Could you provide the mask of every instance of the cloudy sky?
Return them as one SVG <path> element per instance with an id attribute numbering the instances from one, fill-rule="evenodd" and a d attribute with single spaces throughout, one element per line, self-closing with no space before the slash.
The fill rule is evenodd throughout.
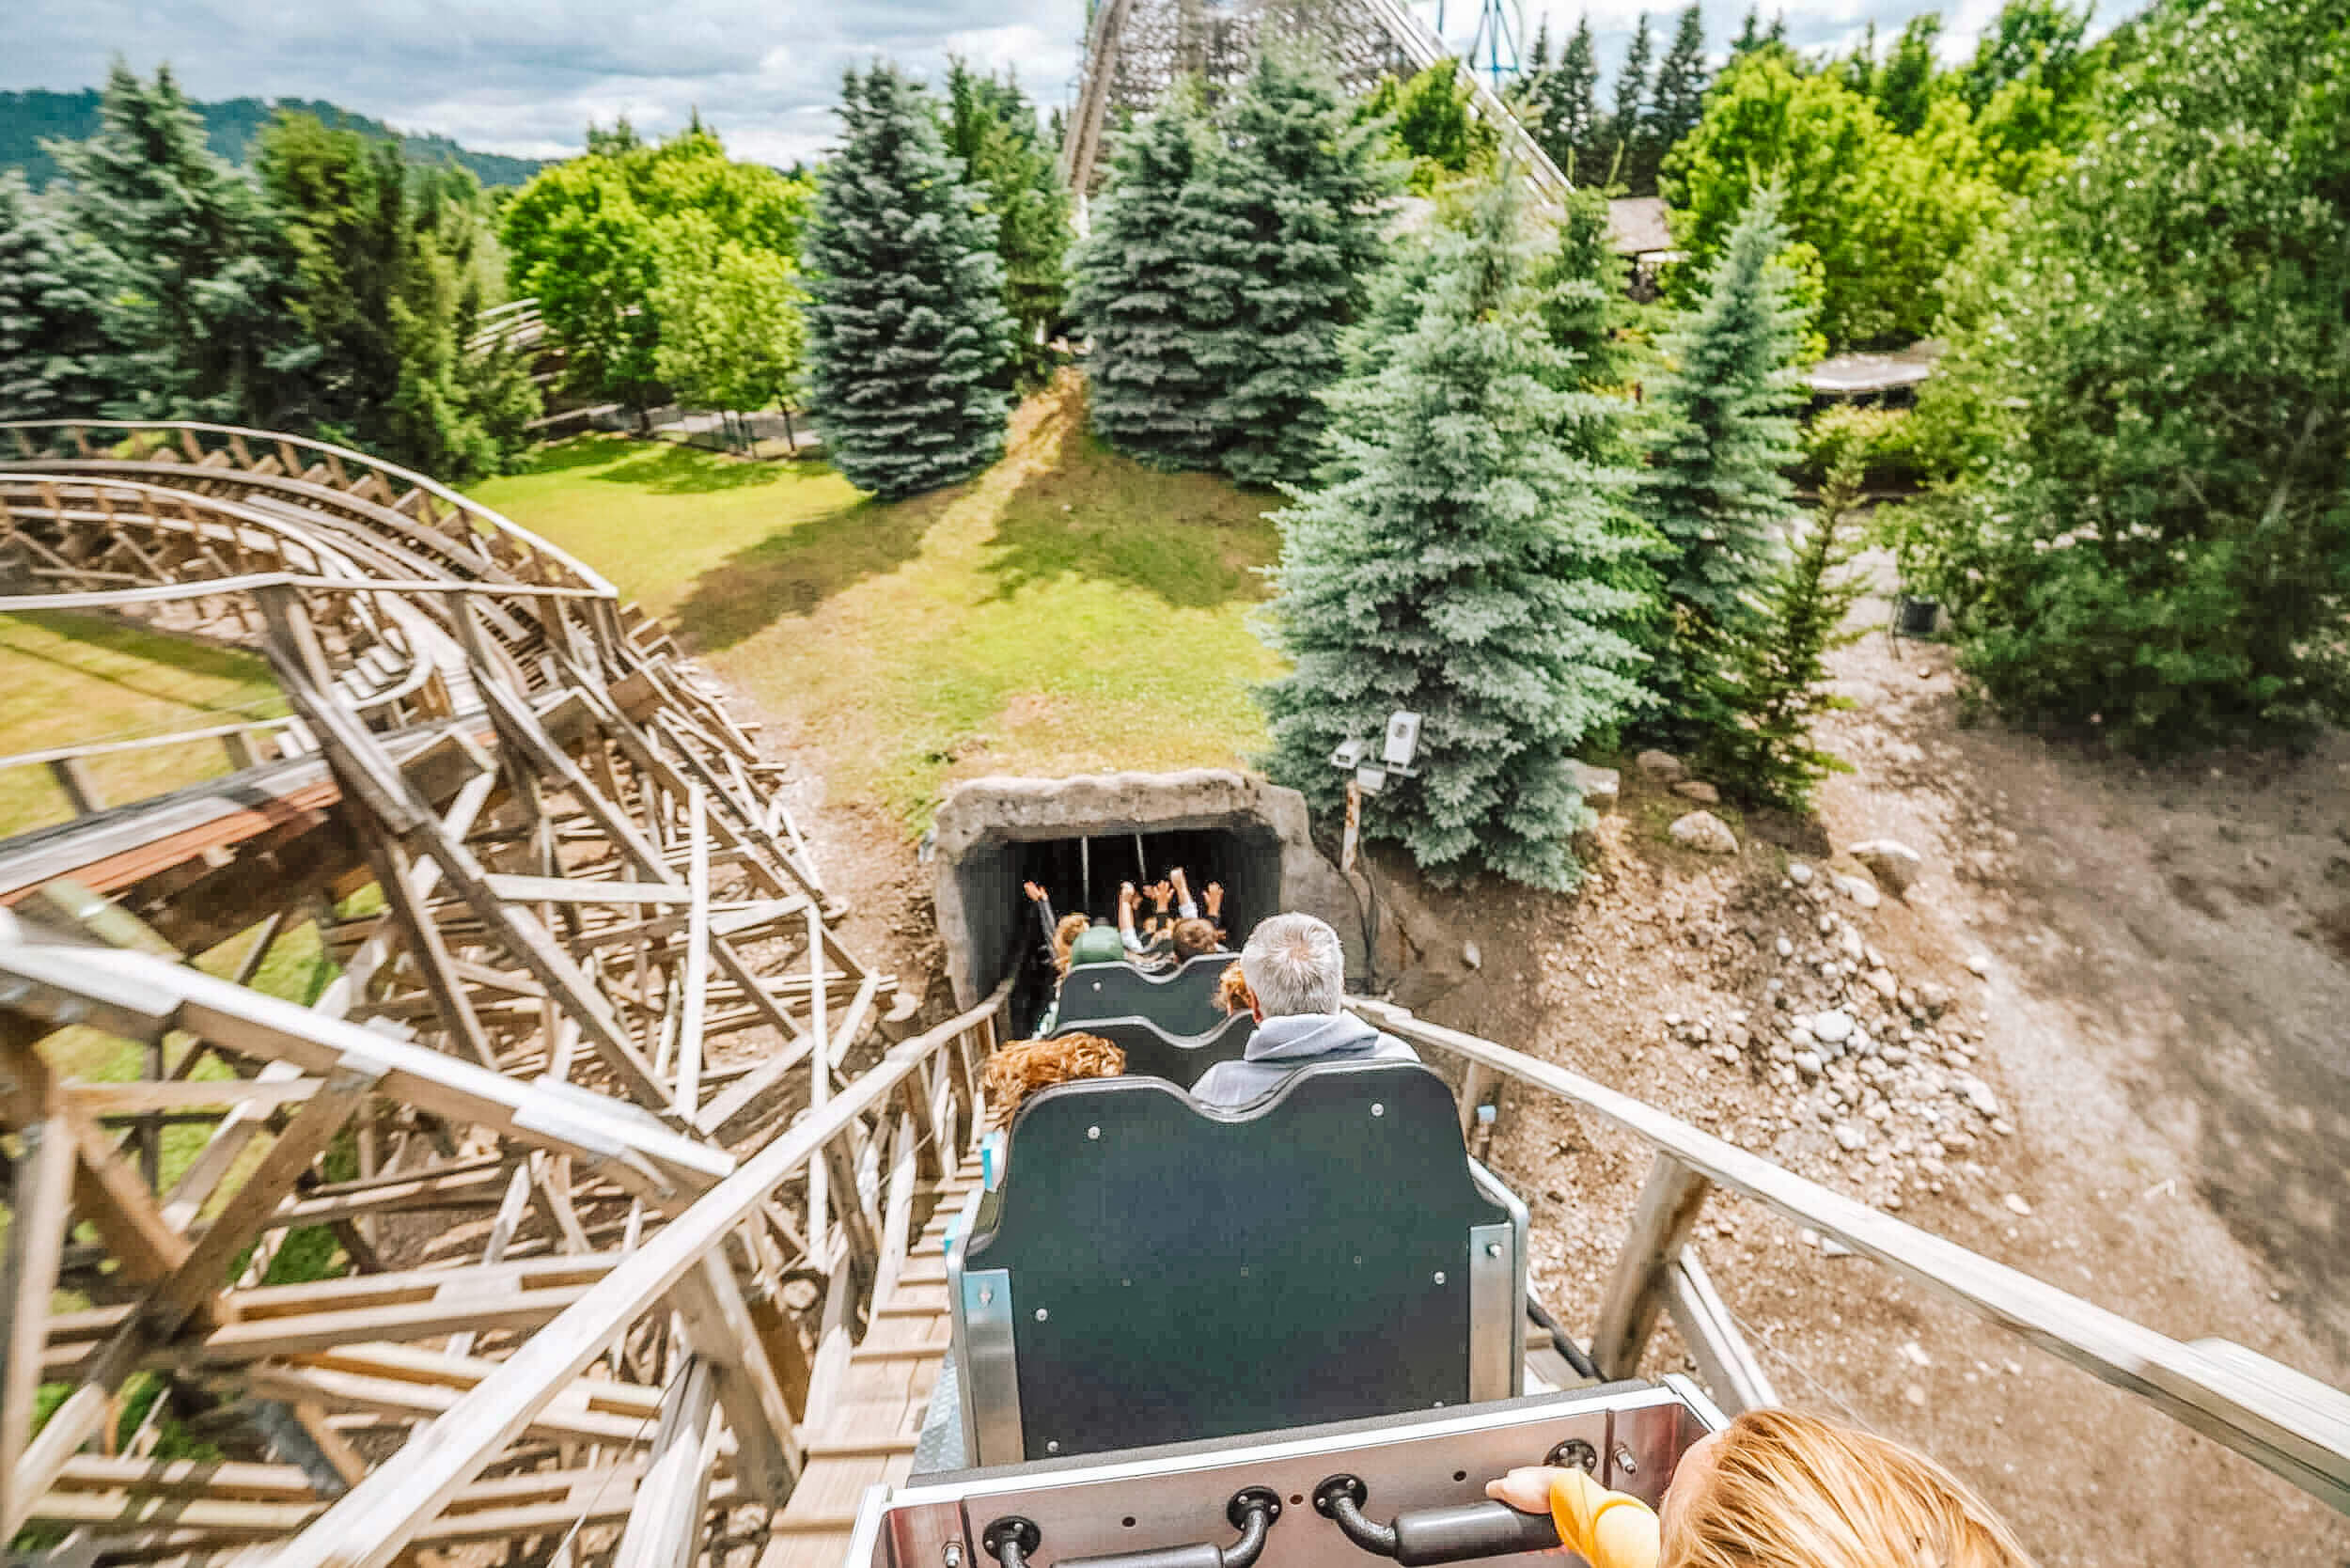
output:
<path id="1" fill-rule="evenodd" d="M 1012 66 L 1043 102 L 1063 102 L 1073 91 L 1085 0 L 8 0 L 9 48 L 0 55 L 0 89 L 96 86 L 117 53 L 143 71 L 168 60 L 195 97 L 319 97 L 414 131 L 440 132 L 479 149 L 551 157 L 577 149 L 585 124 L 626 115 L 645 132 L 670 130 L 697 107 L 738 154 L 783 164 L 816 153 L 831 136 L 830 102 L 842 67 L 882 54 L 928 74 L 954 53 L 991 66 Z M 1843 43 L 1872 19 L 1888 34 L 1935 0 L 1786 0 L 1790 38 L 1799 45 Z M 1604 59 L 1620 57 L 1642 0 L 1589 0 Z M 1948 0 L 1945 50 L 1965 48 L 1999 0 Z M 1547 13 L 1554 36 L 1572 29 L 1582 0 L 1522 0 L 1528 33 Z M 1710 41 L 1718 49 L 1735 31 L 1747 0 L 1703 0 Z M 1446 0 L 1446 24 L 1461 46 L 1475 23 L 1476 0 Z M 1435 0 L 1416 7 L 1433 24 Z"/>

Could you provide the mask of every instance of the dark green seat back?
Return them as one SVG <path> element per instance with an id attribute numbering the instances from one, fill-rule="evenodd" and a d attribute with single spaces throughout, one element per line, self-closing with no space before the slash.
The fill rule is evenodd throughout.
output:
<path id="1" fill-rule="evenodd" d="M 1156 1077 L 1187 1090 L 1209 1067 L 1220 1061 L 1240 1059 L 1256 1027 L 1253 1018 L 1246 1013 L 1222 1018 L 1219 1027 L 1204 1035 L 1173 1039 L 1146 1018 L 1108 1018 L 1059 1024 L 1053 1033 L 1057 1037 L 1087 1032 L 1108 1040 L 1126 1053 L 1125 1075 Z"/>
<path id="2" fill-rule="evenodd" d="M 1440 1076 L 1418 1063 L 1353 1063 L 1300 1071 L 1271 1099 L 1242 1113 L 1202 1107 L 1163 1081 L 1137 1077 L 1077 1082 L 1045 1090 L 1024 1104 L 1010 1129 L 1004 1184 L 984 1207 L 960 1262 L 959 1350 L 977 1398 L 1016 1377 L 1020 1443 L 1027 1460 L 1260 1431 L 1465 1403 L 1469 1398 L 1471 1257 L 1503 1259 L 1513 1215 L 1473 1179 L 1452 1095 Z M 1512 1287 L 1483 1274 L 1481 1300 L 1506 1338 L 1520 1309 Z M 1007 1292 L 1013 1368 L 1004 1369 L 1000 1316 L 993 1337 L 966 1326 L 986 1309 L 1001 1315 Z M 1022 1457 L 980 1450 L 983 1465 Z"/>
<path id="3" fill-rule="evenodd" d="M 1058 1023 L 1065 1025 L 1084 1020 L 1137 1017 L 1150 1020 L 1167 1035 L 1178 1038 L 1210 1033 L 1227 1018 L 1215 1001 L 1218 980 L 1236 955 L 1216 953 L 1202 955 L 1167 973 L 1153 976 L 1127 963 L 1073 965 L 1061 982 Z"/>

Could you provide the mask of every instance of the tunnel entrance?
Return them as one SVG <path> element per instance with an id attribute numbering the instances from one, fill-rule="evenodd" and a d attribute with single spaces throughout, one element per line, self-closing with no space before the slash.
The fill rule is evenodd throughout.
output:
<path id="1" fill-rule="evenodd" d="M 1212 881 L 1224 888 L 1220 924 L 1232 946 L 1279 904 L 1279 844 L 1270 828 L 1261 823 L 1227 827 L 1152 831 L 999 843 L 994 853 L 967 856 L 957 872 L 971 926 L 974 959 L 1001 950 L 999 963 L 974 970 L 982 994 L 1015 968 L 1022 979 L 1012 997 L 1013 1018 L 1026 1022 L 1038 1016 L 1050 1002 L 1054 978 L 1044 925 L 1022 888 L 1031 879 L 1045 887 L 1055 917 L 1084 913 L 1097 924 L 1115 925 L 1119 887 L 1127 881 L 1143 889 L 1181 867 L 1204 914 L 1204 891 Z M 1155 909 L 1147 898 L 1136 918 L 1138 933 Z M 1009 926 L 999 934 L 990 927 Z"/>
<path id="2" fill-rule="evenodd" d="M 1258 920 L 1287 908 L 1318 914 L 1338 927 L 1355 963 L 1358 928 L 1352 893 L 1309 841 L 1302 796 L 1233 771 L 1202 770 L 1167 775 L 1114 774 L 1062 779 L 982 778 L 957 787 L 941 806 L 935 833 L 934 887 L 939 927 L 958 1002 L 971 1006 L 1009 975 L 1019 976 L 1013 1000 L 1015 1027 L 1026 1029 L 1051 997 L 1047 933 L 1022 886 L 1029 880 L 1043 886 L 1058 917 L 1077 912 L 1114 925 L 1120 884 L 1149 885 L 1182 866 L 1197 898 L 1213 880 L 1226 890 L 1220 924 L 1236 949 Z"/>

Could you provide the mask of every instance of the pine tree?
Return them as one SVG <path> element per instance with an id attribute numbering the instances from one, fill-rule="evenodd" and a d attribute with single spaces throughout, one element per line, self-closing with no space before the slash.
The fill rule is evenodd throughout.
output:
<path id="1" fill-rule="evenodd" d="M 807 311 L 813 416 L 824 435 L 830 458 L 850 482 L 885 497 L 900 497 L 967 478 L 1000 457 L 1005 442 L 1006 400 L 999 381 L 1013 328 L 1002 302 L 1003 274 L 978 193 L 962 181 L 919 86 L 885 63 L 845 73 L 841 106 L 843 142 L 824 172 L 802 248 L 812 297 Z"/>
<path id="2" fill-rule="evenodd" d="M 29 191 L 20 172 L 0 173 L 0 420 L 33 420 L 93 414 L 106 394 L 96 367 L 105 350 L 101 305 L 87 279 L 90 259 L 80 251 L 48 205 Z"/>
<path id="3" fill-rule="evenodd" d="M 98 365 L 113 394 L 108 412 L 130 417 L 196 417 L 258 425 L 275 424 L 293 399 L 296 376 L 314 356 L 287 308 L 291 274 L 254 188 L 207 148 L 203 125 L 165 67 L 149 86 L 118 62 L 109 74 L 98 133 L 86 142 L 52 148 L 66 182 L 62 201 L 67 221 L 94 245 L 109 348 Z"/>
<path id="4" fill-rule="evenodd" d="M 1507 172 L 1481 198 L 1470 235 L 1443 234 L 1420 318 L 1383 368 L 1337 389 L 1331 440 L 1346 477 L 1276 515 L 1284 538 L 1268 629 L 1296 667 L 1260 693 L 1272 723 L 1271 772 L 1325 809 L 1337 806 L 1341 784 L 1325 760 L 1340 741 L 1380 733 L 1390 710 L 1406 707 L 1423 715 L 1417 777 L 1393 778 L 1367 813 L 1366 835 L 1399 841 L 1439 881 L 1484 870 L 1540 886 L 1568 887 L 1578 875 L 1567 838 L 1589 818 L 1564 765 L 1577 746 L 1605 734 L 1638 699 L 1633 646 L 1614 627 L 1637 607 L 1632 596 L 1600 580 L 1632 546 L 1609 527 L 1611 476 L 1574 460 L 1556 437 L 1562 396 L 1550 386 L 1560 366 L 1542 329 L 1535 254 L 1520 238 L 1516 176 Z"/>
<path id="5" fill-rule="evenodd" d="M 1883 68 L 1875 75 L 1872 95 L 1881 115 L 1892 129 L 1904 135 L 1915 134 L 1924 123 L 1939 76 L 1935 55 L 1942 22 L 1938 14 L 1927 13 L 1913 19 L 1903 30 Z"/>
<path id="6" fill-rule="evenodd" d="M 984 188 L 995 228 L 996 250 L 1005 271 L 1004 301 L 1016 328 L 1012 368 L 1014 384 L 1023 390 L 1035 390 L 1050 380 L 1056 359 L 1050 341 L 1062 325 L 1068 297 L 1067 254 L 1072 239 L 1069 198 L 1058 177 L 1053 152 L 1041 140 L 1035 108 L 1014 77 L 979 76 L 958 58 L 950 63 L 946 130 L 949 150 L 964 162 L 971 183 Z"/>
<path id="7" fill-rule="evenodd" d="M 1773 568 L 1779 533 L 1795 516 L 1784 470 L 1795 458 L 1796 357 L 1805 329 L 1794 274 L 1777 259 L 1787 243 L 1776 189 L 1755 196 L 1734 232 L 1697 310 L 1666 341 L 1669 371 L 1653 392 L 1655 417 L 1643 498 L 1644 515 L 1667 541 L 1662 569 L 1671 622 L 1656 652 L 1652 686 L 1663 703 L 1653 729 L 1672 741 L 1699 740 L 1733 721 L 1718 706 L 1721 661 L 1751 626 L 1750 597 Z"/>
<path id="8" fill-rule="evenodd" d="M 1560 63 L 1554 75 L 1558 85 L 1550 108 L 1555 118 L 1556 134 L 1568 152 L 1563 165 L 1574 179 L 1596 185 L 1607 173 L 1601 145 L 1603 139 L 1598 99 L 1600 73 L 1595 44 L 1588 15 L 1579 20 L 1576 31 L 1561 53 Z"/>
<path id="9" fill-rule="evenodd" d="M 1529 73 L 1523 99 L 1534 112 L 1533 134 L 1552 160 L 1571 180 L 1588 180 L 1604 172 L 1594 150 L 1600 133 L 1597 89 L 1599 74 L 1589 20 L 1585 17 L 1561 51 L 1557 65 Z"/>
<path id="10" fill-rule="evenodd" d="M 1613 180 L 1637 192 L 1653 180 L 1655 160 L 1650 157 L 1642 113 L 1649 90 L 1648 74 L 1653 48 L 1648 11 L 1638 13 L 1635 32 L 1614 87 L 1611 112 L 1606 133 L 1613 166 Z"/>
<path id="11" fill-rule="evenodd" d="M 1538 76 L 1548 71 L 1550 64 L 1550 48 L 1547 19 L 1546 15 L 1538 24 L 1536 36 L 1527 64 L 1528 73 L 1532 76 Z"/>
<path id="12" fill-rule="evenodd" d="M 479 416 L 462 361 L 462 340 L 475 312 L 464 295 L 480 226 L 480 192 L 472 176 L 462 169 L 420 170 L 409 166 L 399 145 L 323 124 L 311 115 L 287 113 L 264 129 L 254 144 L 255 165 L 275 223 L 292 258 L 294 286 L 289 306 L 319 353 L 306 379 L 306 421 L 342 439 L 436 475 L 459 479 L 496 470 L 513 448 Z"/>
<path id="13" fill-rule="evenodd" d="M 1592 463 L 1614 463 L 1625 460 L 1623 425 L 1628 407 L 1617 391 L 1628 378 L 1627 353 L 1616 334 L 1630 315 L 1624 288 L 1627 264 L 1612 245 L 1606 196 L 1590 186 L 1570 193 L 1558 232 L 1559 241 L 1543 269 L 1544 326 L 1552 345 L 1560 352 L 1566 376 L 1553 384 L 1581 396 L 1569 407 L 1569 438 L 1575 454 Z"/>
<path id="14" fill-rule="evenodd" d="M 1340 334 L 1360 313 L 1384 250 L 1378 217 L 1399 172 L 1384 159 L 1385 132 L 1377 122 L 1357 123 L 1333 80 L 1305 58 L 1278 45 L 1265 49 L 1224 117 L 1225 143 L 1203 172 L 1209 220 L 1195 287 L 1231 301 L 1228 322 L 1195 338 L 1198 359 L 1223 392 L 1215 410 L 1224 470 L 1245 485 L 1303 480 L 1311 473 L 1327 415 L 1321 397 L 1341 371 Z"/>
<path id="15" fill-rule="evenodd" d="M 1842 628 L 1866 584 L 1848 569 L 1856 549 L 1845 537 L 1845 524 L 1859 507 L 1866 457 L 1858 442 L 1846 442 L 1830 457 L 1818 509 L 1809 529 L 1753 595 L 1753 632 L 1740 639 L 1727 658 L 1715 705 L 1737 717 L 1704 741 L 1700 760 L 1708 774 L 1756 800 L 1795 810 L 1809 810 L 1818 783 L 1850 766 L 1814 744 L 1811 726 L 1824 713 L 1851 707 L 1851 699 L 1828 692 L 1825 653 L 1863 634 Z"/>
<path id="16" fill-rule="evenodd" d="M 1744 17 L 1740 31 L 1731 45 L 1731 58 L 1733 62 L 1763 47 L 1765 40 L 1762 30 L 1758 6 L 1750 4 Z"/>
<path id="17" fill-rule="evenodd" d="M 1219 448 L 1214 413 L 1221 386 L 1201 368 L 1194 344 L 1201 332 L 1221 325 L 1232 307 L 1229 297 L 1198 288 L 1207 192 L 1201 165 L 1210 159 L 1209 136 L 1195 85 L 1185 80 L 1167 92 L 1156 112 L 1118 136 L 1104 194 L 1094 203 L 1090 233 L 1073 250 L 1072 309 L 1092 343 L 1087 359 L 1091 426 L 1113 448 L 1164 468 L 1200 469 L 1215 466 Z"/>
<path id="18" fill-rule="evenodd" d="M 1696 127 L 1702 116 L 1704 96 L 1709 82 L 1700 8 L 1693 3 L 1681 13 L 1671 44 L 1658 69 L 1647 114 L 1647 133 L 1653 158 L 1660 160 L 1679 140 Z"/>

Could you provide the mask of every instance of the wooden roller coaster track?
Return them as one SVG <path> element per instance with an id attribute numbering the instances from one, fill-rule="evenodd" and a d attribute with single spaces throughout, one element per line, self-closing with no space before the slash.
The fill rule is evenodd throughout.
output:
<path id="1" fill-rule="evenodd" d="M 768 760 L 661 632 L 584 564 L 441 485 L 341 447 L 225 426 L 70 423 L 0 427 L 0 570 L 20 591 L 7 609 L 94 608 L 260 650 L 290 710 L 286 719 L 141 740 L 226 745 L 230 774 L 151 799 L 107 802 L 82 789 L 74 821 L 0 843 L 0 897 L 14 907 L 0 956 L 0 1126 L 14 1137 L 0 1364 L 0 1533 L 111 1563 L 274 1551 L 283 1562 L 426 1560 L 480 1540 L 541 1558 L 748 1561 L 777 1530 L 804 1471 L 865 1450 L 808 1417 L 810 1391 L 855 1375 L 874 1285 L 892 1286 L 889 1248 L 960 1171 L 992 1011 L 908 1043 L 880 1074 L 856 1069 L 909 1024 L 892 977 L 869 971 L 830 933 L 837 914 Z M 319 996 L 282 1000 L 243 983 L 311 933 L 336 976 Z M 121 1041 L 135 1079 L 86 1084 L 55 1065 L 95 1030 Z M 56 744 L 11 762 L 67 769 L 115 742 L 77 747 L 63 714 Z M 331 1238 L 334 1262 L 288 1272 L 290 1235 Z M 553 1357 L 563 1370 L 516 1397 L 509 1385 Z M 225 1459 L 165 1458 L 191 1433 Z"/>
<path id="2" fill-rule="evenodd" d="M 1061 150 L 1062 180 L 1082 201 L 1097 185 L 1107 136 L 1120 115 L 1148 113 L 1177 80 L 1191 75 L 1217 86 L 1238 81 L 1265 39 L 1281 36 L 1307 41 L 1352 90 L 1366 90 L 1383 74 L 1415 74 L 1451 55 L 1447 44 L 1402 0 L 1242 0 L 1239 4 L 1202 5 L 1197 0 L 1101 0 L 1091 8 L 1077 94 Z M 1543 200 L 1556 201 L 1573 185 L 1507 104 L 1474 71 L 1464 71 L 1474 112 L 1497 131 L 1512 165 Z"/>

